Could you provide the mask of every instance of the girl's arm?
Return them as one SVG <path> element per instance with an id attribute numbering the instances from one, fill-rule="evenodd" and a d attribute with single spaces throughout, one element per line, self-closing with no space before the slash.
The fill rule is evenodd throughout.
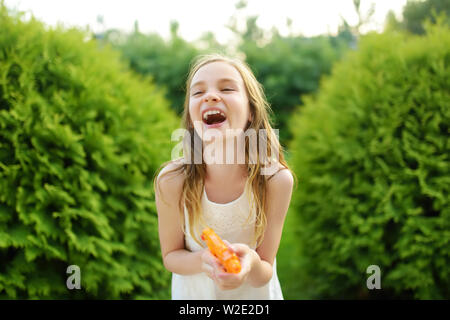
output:
<path id="1" fill-rule="evenodd" d="M 251 285 L 255 287 L 259 287 L 264 285 L 272 278 L 272 266 L 278 250 L 284 223 L 291 199 L 294 180 L 290 170 L 281 170 L 274 175 L 268 182 L 267 186 L 266 207 L 267 227 L 264 236 L 264 240 L 256 250 L 257 255 L 253 261 L 252 269 L 249 275 L 248 280 Z"/>
<path id="2" fill-rule="evenodd" d="M 183 216 L 178 205 L 182 193 L 183 181 L 184 177 L 178 172 L 171 172 L 161 177 L 162 173 L 175 169 L 178 165 L 172 162 L 162 169 L 158 176 L 156 184 L 155 197 L 158 216 L 158 226 L 161 250 L 165 268 L 171 272 L 183 275 L 189 275 L 202 272 L 202 261 L 201 257 L 203 250 L 196 252 L 192 252 L 185 249 L 184 238 L 184 234 L 182 230 L 181 218 Z"/>

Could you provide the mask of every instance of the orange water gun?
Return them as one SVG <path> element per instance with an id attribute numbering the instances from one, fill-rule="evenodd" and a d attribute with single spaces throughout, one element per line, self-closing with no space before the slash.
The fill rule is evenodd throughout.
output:
<path id="1" fill-rule="evenodd" d="M 201 238 L 204 242 L 205 241 L 210 251 L 221 263 L 225 267 L 226 272 L 231 273 L 239 273 L 241 270 L 241 265 L 239 259 L 235 253 L 229 249 L 219 236 L 215 233 L 213 229 L 209 228 L 205 228 L 202 233 Z"/>

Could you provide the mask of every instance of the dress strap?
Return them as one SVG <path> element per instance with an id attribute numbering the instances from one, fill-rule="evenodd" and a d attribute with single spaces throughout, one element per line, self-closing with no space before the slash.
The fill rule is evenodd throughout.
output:
<path id="1" fill-rule="evenodd" d="M 282 167 L 284 168 L 280 168 L 277 172 L 270 176 L 267 180 L 268 181 L 278 173 L 279 171 L 287 169 L 286 167 Z"/>

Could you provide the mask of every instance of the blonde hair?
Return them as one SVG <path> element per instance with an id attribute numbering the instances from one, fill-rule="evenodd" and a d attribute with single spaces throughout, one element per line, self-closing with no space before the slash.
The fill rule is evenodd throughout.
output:
<path id="1" fill-rule="evenodd" d="M 194 159 L 194 153 L 202 152 L 194 148 L 194 139 L 200 139 L 197 134 L 191 122 L 189 111 L 189 90 L 193 77 L 200 68 L 212 62 L 225 62 L 236 68 L 243 80 L 249 102 L 252 121 L 247 123 L 246 129 L 253 129 L 258 133 L 260 129 L 264 129 L 267 134 L 262 137 L 267 140 L 261 144 L 267 148 L 263 153 L 266 159 L 260 159 L 261 151 L 259 149 L 255 164 L 249 164 L 249 137 L 245 135 L 245 162 L 247 166 L 248 178 L 246 186 L 254 196 L 250 212 L 256 207 L 256 219 L 253 243 L 259 246 L 262 242 L 267 223 L 266 214 L 266 187 L 269 176 L 260 174 L 261 167 L 271 163 L 273 158 L 271 146 L 276 146 L 275 150 L 279 151 L 278 160 L 286 169 L 290 170 L 297 182 L 295 175 L 289 168 L 283 156 L 283 149 L 272 129 L 271 122 L 269 115 L 272 111 L 267 101 L 261 84 L 257 81 L 250 68 L 245 62 L 219 54 L 199 55 L 191 67 L 186 82 L 186 91 L 182 124 L 189 134 L 185 134 L 184 145 L 184 156 L 189 155 L 188 159 Z M 178 171 L 185 175 L 179 206 L 182 214 L 182 221 L 184 221 L 184 212 L 183 203 L 186 207 L 188 214 L 190 234 L 197 243 L 203 246 L 197 237 L 196 231 L 199 225 L 204 225 L 201 202 L 206 174 L 206 165 L 203 160 L 199 165 L 189 161 L 189 163 L 182 163 L 175 169 L 163 174 Z M 167 161 L 156 171 L 154 185 L 156 188 L 156 178 L 160 170 L 173 161 Z M 203 159 L 203 154 L 197 155 L 198 159 Z M 186 234 L 184 223 L 182 223 L 184 233 Z"/>

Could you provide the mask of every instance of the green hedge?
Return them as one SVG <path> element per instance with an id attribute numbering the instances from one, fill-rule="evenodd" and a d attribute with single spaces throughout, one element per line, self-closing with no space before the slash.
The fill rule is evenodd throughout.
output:
<path id="1" fill-rule="evenodd" d="M 308 98 L 304 108 L 299 110 L 291 123 L 294 139 L 289 147 L 293 154 L 292 164 L 299 179 L 299 189 L 294 193 L 287 232 L 295 235 L 290 242 L 291 247 L 290 266 L 287 266 L 285 286 L 290 298 L 383 298 L 450 299 L 450 174 L 449 170 L 450 78 L 450 31 L 448 27 L 430 26 L 426 37 L 410 36 L 397 33 L 371 34 L 363 37 L 358 50 L 351 52 L 333 68 L 332 75 L 323 81 L 317 96 Z M 381 290 L 368 290 L 366 268 L 371 265 L 378 265 L 381 270 Z"/>
<path id="2" fill-rule="evenodd" d="M 153 176 L 159 165 L 170 157 L 170 136 L 178 121 L 160 91 L 148 79 L 135 76 L 120 62 L 119 55 L 107 48 L 101 48 L 84 33 L 78 30 L 48 29 L 35 19 L 27 20 L 0 4 L 0 298 L 58 298 L 62 299 L 95 298 L 109 299 L 168 298 L 170 279 L 162 264 L 157 229 L 157 218 L 152 185 Z M 69 276 L 66 272 L 68 265 L 79 265 L 81 272 L 81 290 L 67 290 L 66 281 Z"/>

